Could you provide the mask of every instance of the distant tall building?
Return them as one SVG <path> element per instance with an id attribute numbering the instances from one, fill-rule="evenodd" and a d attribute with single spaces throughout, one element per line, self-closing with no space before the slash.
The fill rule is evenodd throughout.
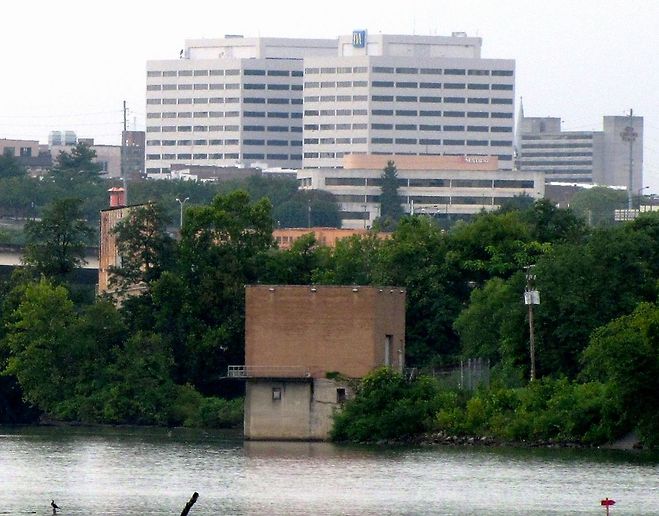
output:
<path id="1" fill-rule="evenodd" d="M 266 161 L 270 166 L 297 168 L 302 167 L 303 59 L 309 55 L 336 55 L 336 40 L 267 38 L 245 38 L 238 36 L 228 36 L 219 40 L 187 40 L 180 59 L 147 61 L 146 138 L 146 173 L 167 173 L 172 164 L 217 165 L 231 166 L 240 163 L 247 165 Z"/>
<path id="2" fill-rule="evenodd" d="M 121 154 L 122 164 L 122 175 L 130 179 L 137 179 L 145 177 L 145 131 L 122 131 L 122 138 Z"/>
<path id="3" fill-rule="evenodd" d="M 77 134 L 73 131 L 67 130 L 65 131 L 55 130 L 50 132 L 48 140 L 49 146 L 72 146 L 77 144 Z"/>
<path id="4" fill-rule="evenodd" d="M 343 155 L 354 154 L 439 155 L 452 156 L 479 155 L 497 157 L 501 169 L 512 170 L 513 140 L 515 63 L 512 59 L 481 59 L 481 38 L 469 38 L 463 33 L 454 33 L 451 37 L 431 36 L 402 36 L 373 34 L 357 31 L 351 36 L 339 36 L 338 55 L 305 58 L 304 111 L 304 168 L 341 167 Z"/>
<path id="5" fill-rule="evenodd" d="M 475 155 L 496 156 L 502 169 L 513 169 L 514 82 L 515 66 L 514 60 L 481 58 L 481 40 L 458 32 L 449 37 L 373 35 L 357 30 L 352 35 L 331 39 L 244 38 L 230 35 L 222 39 L 187 41 L 179 59 L 147 62 L 147 84 L 146 173 L 167 173 L 172 164 L 225 165 L 265 163 L 270 167 L 301 168 L 340 167 L 345 154 Z"/>
<path id="6" fill-rule="evenodd" d="M 631 119 L 624 116 L 603 116 L 603 131 L 561 131 L 561 118 L 551 117 L 525 117 L 521 108 L 516 137 L 517 155 L 516 164 L 518 169 L 525 171 L 543 171 L 547 182 L 591 183 L 599 185 L 629 187 L 629 142 L 624 140 L 622 136 L 627 126 L 632 127 L 635 138 L 632 150 L 632 192 L 638 191 L 642 186 L 643 154 L 643 118 L 636 116 Z"/>

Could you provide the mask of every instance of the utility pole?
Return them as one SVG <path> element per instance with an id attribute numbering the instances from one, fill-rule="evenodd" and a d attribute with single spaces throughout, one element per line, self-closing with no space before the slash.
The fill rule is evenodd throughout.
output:
<path id="1" fill-rule="evenodd" d="M 534 282 L 536 277 L 533 271 L 535 266 L 536 265 L 531 265 L 524 267 L 526 271 L 526 287 L 524 293 L 524 299 L 525 303 L 528 307 L 529 333 L 530 370 L 530 381 L 534 381 L 536 376 L 535 349 L 534 320 L 533 319 L 533 305 L 535 304 L 539 305 L 540 303 L 539 291 L 534 289 Z"/>
<path id="2" fill-rule="evenodd" d="M 629 143 L 629 154 L 628 187 L 627 191 L 628 195 L 628 210 L 633 210 L 633 187 L 632 183 L 633 179 L 633 145 L 635 140 L 638 135 L 633 128 L 633 109 L 630 109 L 629 116 L 629 124 L 620 134 L 623 140 Z"/>
<path id="3" fill-rule="evenodd" d="M 128 203 L 128 189 L 127 182 L 126 151 L 127 113 L 127 109 L 126 102 L 124 99 L 123 104 L 123 130 L 121 140 L 121 173 L 124 191 L 126 206 Z"/>

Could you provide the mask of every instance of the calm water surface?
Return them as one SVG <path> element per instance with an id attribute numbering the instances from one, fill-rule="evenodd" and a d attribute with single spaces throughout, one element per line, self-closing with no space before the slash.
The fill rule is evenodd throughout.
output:
<path id="1" fill-rule="evenodd" d="M 62 508 L 61 515 L 178 515 L 194 490 L 201 496 L 189 515 L 362 515 L 471 514 L 475 515 L 578 514 L 604 515 L 599 502 L 605 495 L 618 501 L 610 516 L 659 514 L 659 469 L 656 455 L 594 450 L 535 450 L 476 448 L 404 448 L 389 450 L 335 446 L 323 443 L 243 443 L 238 434 L 156 429 L 22 428 L 0 427 L 0 514 L 51 514 L 49 504 L 52 497 Z"/>

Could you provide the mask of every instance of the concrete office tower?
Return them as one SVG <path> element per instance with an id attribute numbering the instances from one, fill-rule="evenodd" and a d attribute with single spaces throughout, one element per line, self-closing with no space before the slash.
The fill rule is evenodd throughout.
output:
<path id="1" fill-rule="evenodd" d="M 525 117 L 519 117 L 516 139 L 517 153 L 516 165 L 519 170 L 545 172 L 546 182 L 591 183 L 596 185 L 627 187 L 629 183 L 629 143 L 622 138 L 622 134 L 630 123 L 630 118 L 623 116 L 604 116 L 603 121 L 603 131 L 561 131 L 561 118 L 553 117 Z M 632 151 L 632 192 L 637 192 L 642 186 L 643 148 L 643 117 L 632 117 L 631 126 L 636 135 Z"/>
<path id="2" fill-rule="evenodd" d="M 338 55 L 305 58 L 304 109 L 304 168 L 340 167 L 343 156 L 350 154 L 446 155 L 451 156 L 478 155 L 497 156 L 501 169 L 512 170 L 515 60 L 481 58 L 481 38 L 468 38 L 464 33 L 454 33 L 451 37 L 368 34 L 364 31 L 355 31 L 352 36 L 339 36 Z"/>
<path id="3" fill-rule="evenodd" d="M 172 164 L 233 166 L 237 164 L 249 165 L 255 162 L 265 162 L 272 167 L 297 168 L 302 167 L 303 59 L 310 55 L 336 55 L 336 40 L 267 38 L 245 38 L 238 36 L 227 36 L 221 39 L 187 40 L 179 59 L 148 61 L 146 83 L 146 173 L 168 173 Z"/>
<path id="4" fill-rule="evenodd" d="M 627 127 L 632 127 L 635 138 L 632 147 L 632 177 L 631 188 L 632 196 L 637 196 L 643 187 L 643 117 L 635 116 L 631 118 L 627 116 L 604 116 L 603 121 L 603 146 L 602 169 L 594 170 L 593 181 L 598 184 L 616 185 L 629 187 L 629 172 L 630 150 L 629 142 L 624 140 L 622 135 Z"/>

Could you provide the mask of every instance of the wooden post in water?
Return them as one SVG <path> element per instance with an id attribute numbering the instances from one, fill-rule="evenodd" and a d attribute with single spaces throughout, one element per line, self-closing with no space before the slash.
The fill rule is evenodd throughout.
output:
<path id="1" fill-rule="evenodd" d="M 187 516 L 189 512 L 192 507 L 196 502 L 199 496 L 198 492 L 194 492 L 192 496 L 188 502 L 186 504 L 182 512 L 181 511 L 181 516 Z"/>

